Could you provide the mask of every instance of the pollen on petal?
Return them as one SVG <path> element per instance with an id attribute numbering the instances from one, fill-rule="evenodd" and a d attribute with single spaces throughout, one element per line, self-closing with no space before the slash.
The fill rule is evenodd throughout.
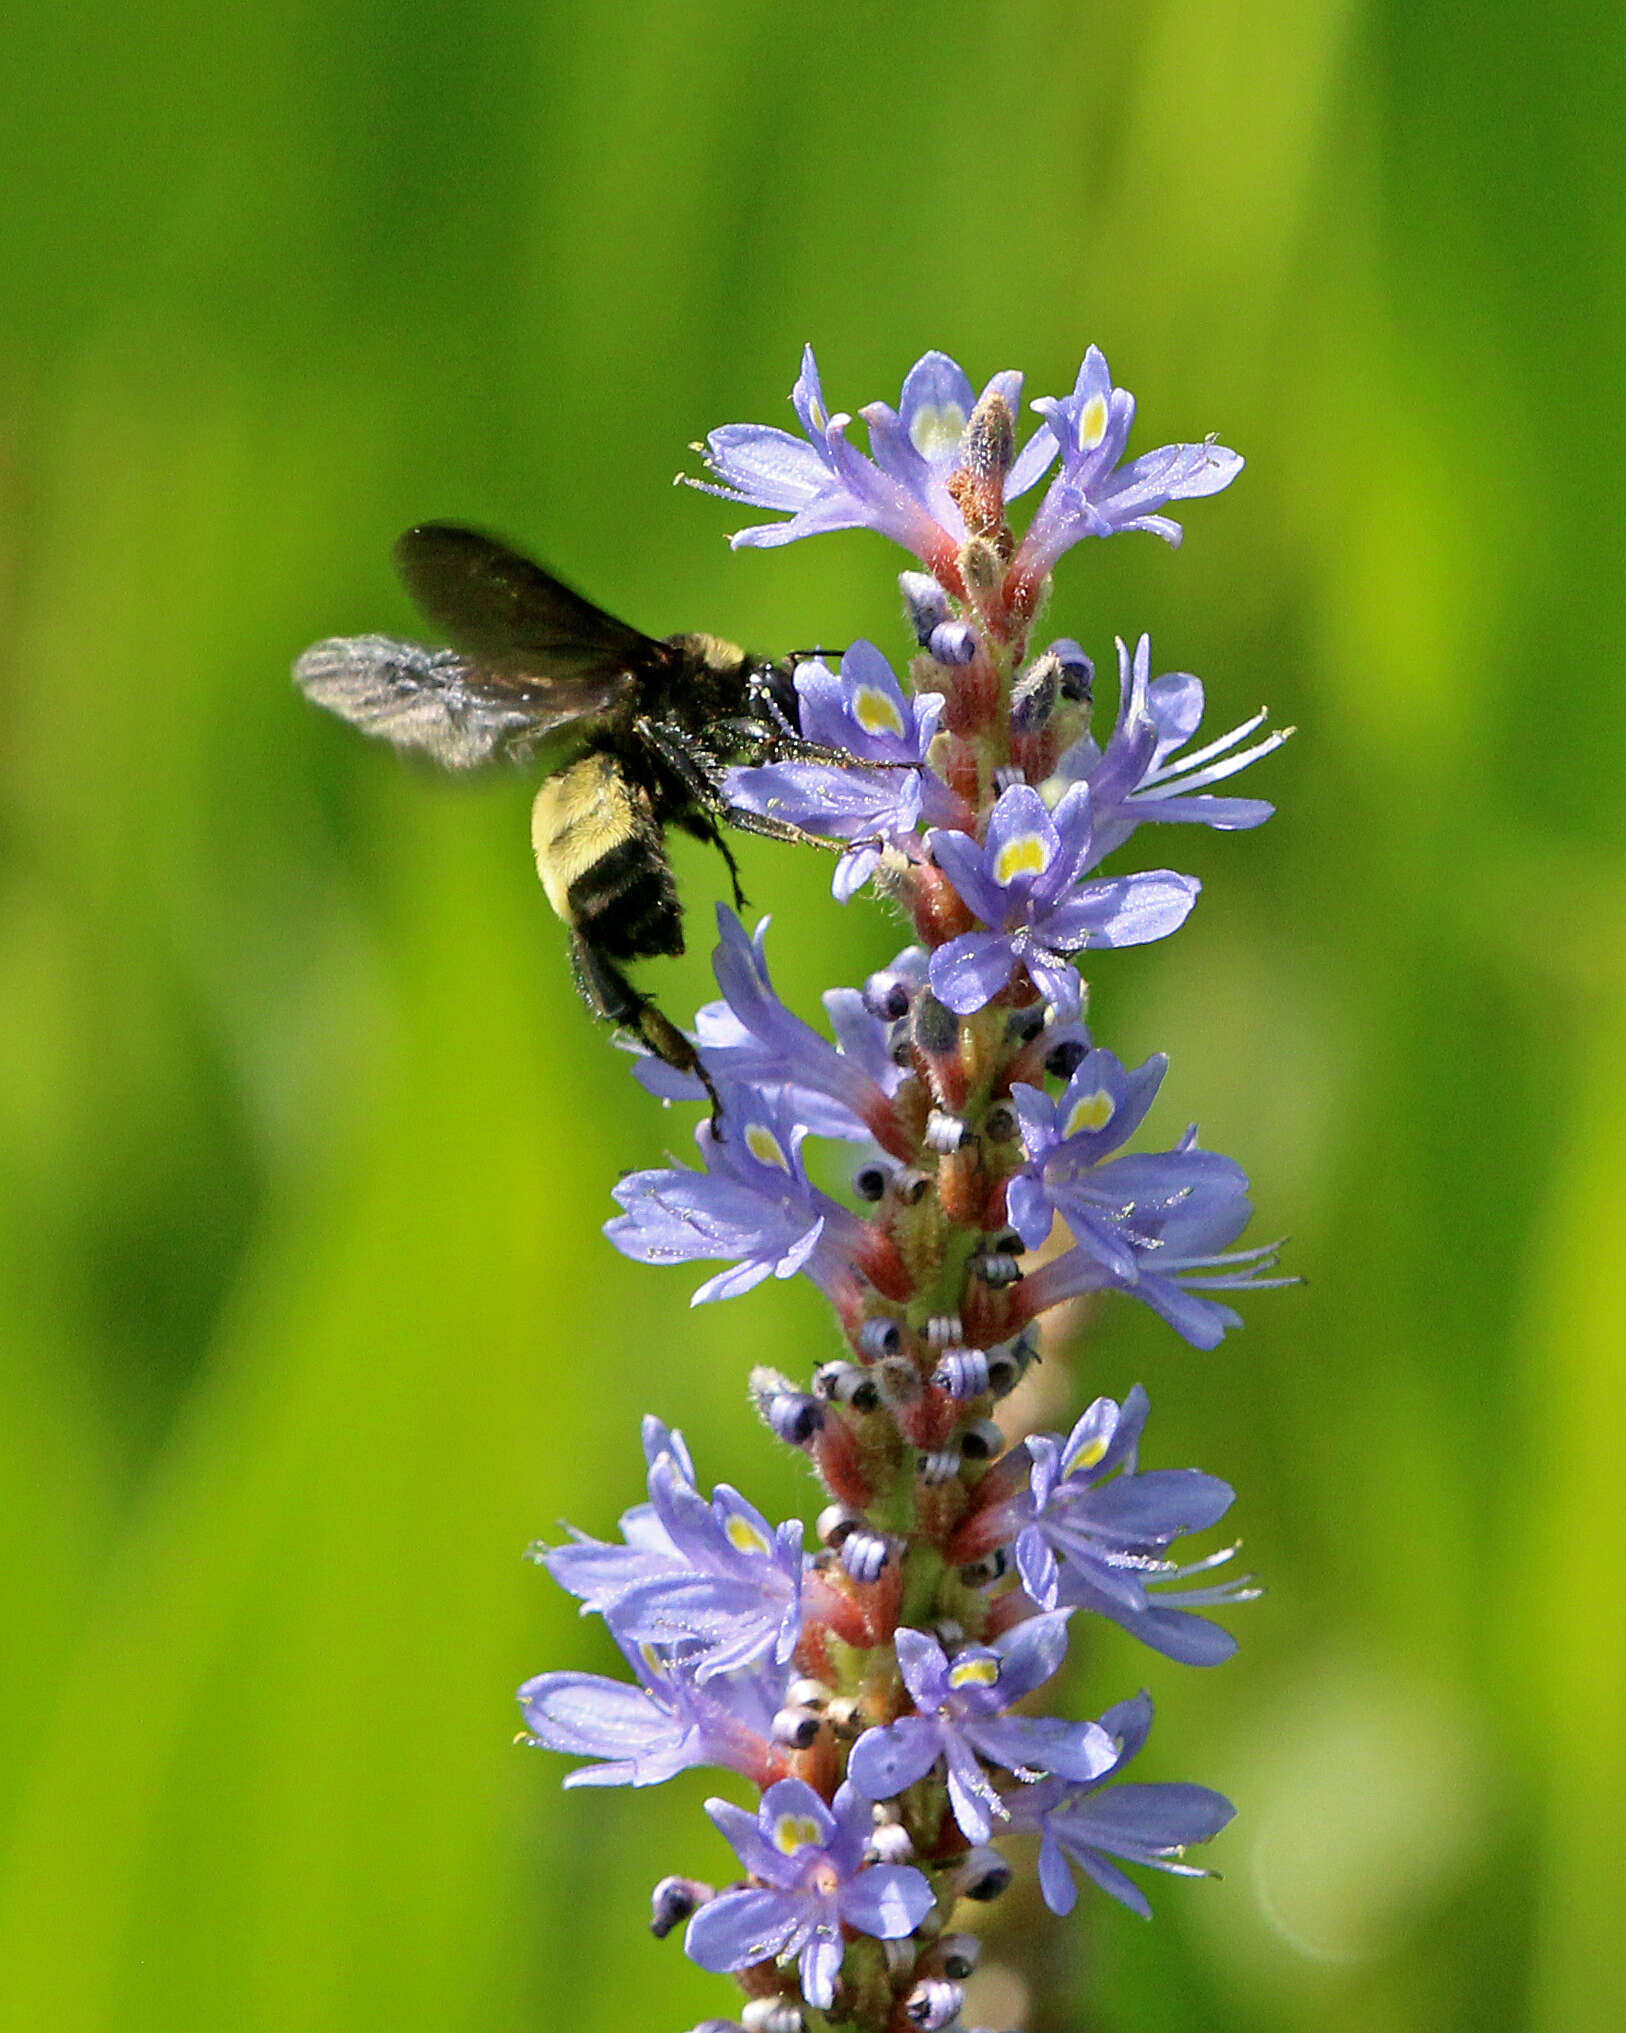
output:
<path id="1" fill-rule="evenodd" d="M 777 1818 L 774 1827 L 774 1844 L 784 1854 L 789 1856 L 806 1847 L 818 1847 L 821 1839 L 820 1829 L 811 1816 L 788 1813 Z"/>
<path id="2" fill-rule="evenodd" d="M 1110 1123 L 1116 1111 L 1113 1099 L 1105 1090 L 1099 1090 L 1082 1097 L 1076 1102 L 1066 1118 L 1063 1133 L 1065 1139 L 1086 1131 L 1099 1131 Z"/>
<path id="3" fill-rule="evenodd" d="M 975 1656 L 958 1661 L 951 1666 L 947 1677 L 950 1686 L 957 1688 L 968 1686 L 994 1686 L 1000 1678 L 1000 1665 L 996 1658 L 988 1656 Z"/>
<path id="4" fill-rule="evenodd" d="M 767 1126 L 760 1123 L 753 1123 L 746 1129 L 745 1142 L 752 1155 L 762 1163 L 776 1166 L 786 1172 L 790 1170 L 789 1161 L 779 1140 Z"/>
<path id="5" fill-rule="evenodd" d="M 745 1518 L 736 1514 L 730 1517 L 725 1528 L 728 1539 L 736 1550 L 747 1553 L 764 1554 L 770 1550 L 769 1543 L 757 1529 Z"/>
<path id="6" fill-rule="evenodd" d="M 1080 451 L 1089 451 L 1099 446 L 1105 436 L 1109 414 L 1107 400 L 1098 394 L 1088 400 L 1080 413 L 1078 427 Z"/>
<path id="7" fill-rule="evenodd" d="M 928 460 L 957 454 L 967 421 L 966 414 L 958 404 L 946 403 L 939 405 L 923 405 L 915 411 L 909 426 L 909 435 L 917 450 Z"/>
<path id="8" fill-rule="evenodd" d="M 993 868 L 994 879 L 1002 886 L 1008 886 L 1021 875 L 1038 875 L 1048 866 L 1049 854 L 1045 840 L 1037 833 L 1015 835 L 1003 845 L 996 856 Z"/>
<path id="9" fill-rule="evenodd" d="M 903 738 L 906 732 L 902 716 L 895 701 L 878 689 L 870 686 L 859 686 L 853 702 L 853 712 L 859 724 L 866 732 L 874 734 L 884 733 Z"/>

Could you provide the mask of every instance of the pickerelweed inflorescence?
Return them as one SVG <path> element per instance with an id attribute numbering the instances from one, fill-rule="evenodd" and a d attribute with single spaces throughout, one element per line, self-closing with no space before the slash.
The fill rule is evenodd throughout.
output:
<path id="1" fill-rule="evenodd" d="M 731 771 L 729 800 L 837 844 L 836 895 L 871 885 L 909 914 L 915 941 L 861 988 L 826 993 L 831 1038 L 785 1007 L 769 978 L 765 934 L 719 909 L 718 1000 L 699 1011 L 694 1035 L 723 1107 L 696 1129 L 700 1169 L 673 1164 L 624 1177 L 607 1235 L 645 1263 L 719 1262 L 696 1303 L 801 1272 L 831 1301 L 842 1349 L 805 1381 L 759 1366 L 750 1389 L 771 1432 L 808 1455 L 829 1497 L 809 1552 L 800 1522 L 774 1525 L 727 1484 L 705 1493 L 680 1434 L 646 1418 L 647 1501 L 623 1515 L 619 1542 L 578 1536 L 535 1557 L 615 1635 L 633 1677 L 547 1672 L 520 1689 L 530 1742 L 587 1759 L 566 1785 L 652 1784 L 695 1764 L 728 1768 L 761 1789 L 758 1809 L 707 1802 L 743 1873 L 721 1891 L 677 1875 L 655 1887 L 653 1924 L 707 1969 L 738 1976 L 745 2033 L 938 2033 L 957 2026 L 977 1948 L 959 1904 L 995 1898 L 1011 1879 L 1003 1838 L 1036 1833 L 1043 1899 L 1068 1913 L 1079 1873 L 1141 1914 L 1151 1909 L 1122 1863 L 1204 1876 L 1184 1855 L 1225 1826 L 1233 1807 L 1209 1788 L 1125 1778 L 1153 1722 L 1144 1692 L 1087 1721 L 1024 1712 L 1063 1666 L 1075 1617 L 1104 1616 L 1171 1660 L 1212 1666 L 1236 1641 L 1204 1612 L 1257 1592 L 1222 1572 L 1233 1548 L 1185 1560 L 1176 1543 L 1221 1521 L 1234 1492 L 1198 1468 L 1141 1468 L 1148 1395 L 1096 1399 L 1068 1433 L 1007 1441 L 992 1416 L 1036 1358 L 1040 1317 L 1064 1301 L 1109 1287 L 1141 1301 L 1200 1349 L 1240 1324 L 1233 1296 L 1276 1283 L 1272 1248 L 1234 1248 L 1252 1213 L 1242 1169 L 1185 1133 L 1163 1150 L 1125 1151 L 1154 1106 L 1168 1062 L 1126 1066 L 1087 1032 L 1079 953 L 1162 939 L 1185 922 L 1200 885 L 1170 869 L 1106 874 L 1102 863 L 1154 821 L 1249 829 L 1273 808 L 1215 787 L 1281 743 L 1255 719 L 1205 741 L 1201 682 L 1152 672 L 1149 642 L 1119 646 L 1116 724 L 1092 734 L 1094 666 L 1075 640 L 1029 643 L 1058 558 L 1080 539 L 1142 529 L 1180 541 L 1168 504 L 1225 488 L 1242 460 L 1214 442 L 1168 446 L 1124 463 L 1134 404 L 1092 347 L 1068 396 L 1034 403 L 1042 424 L 1017 450 L 1021 376 L 997 374 L 978 398 L 954 361 L 930 352 L 907 374 L 899 407 L 867 406 L 868 455 L 825 405 L 811 349 L 792 396 L 803 434 L 738 424 L 708 438 L 706 491 L 787 517 L 734 536 L 758 547 L 862 525 L 895 539 L 921 562 L 900 581 L 917 649 L 905 683 L 871 642 L 798 670 L 801 734 L 853 762 L 785 760 Z M 803 1158 L 810 1135 L 858 1148 L 851 1205 L 815 1185 Z M 642 1056 L 636 1074 L 659 1097 L 701 1099 L 694 1077 Z M 1020 538 L 1008 508 L 1050 476 Z"/>

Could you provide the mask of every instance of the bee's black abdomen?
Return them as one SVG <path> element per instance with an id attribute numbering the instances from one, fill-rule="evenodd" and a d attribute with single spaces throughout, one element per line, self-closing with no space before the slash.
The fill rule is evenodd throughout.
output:
<path id="1" fill-rule="evenodd" d="M 608 850 L 571 881 L 566 892 L 568 921 L 597 949 L 620 961 L 650 955 L 680 953 L 683 949 L 680 907 L 675 882 L 663 850 L 654 854 L 648 840 L 633 835 Z"/>

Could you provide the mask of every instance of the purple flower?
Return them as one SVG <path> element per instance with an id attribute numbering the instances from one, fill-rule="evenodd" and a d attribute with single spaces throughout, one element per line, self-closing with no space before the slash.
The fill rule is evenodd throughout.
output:
<path id="1" fill-rule="evenodd" d="M 948 1008 L 963 1016 L 986 1006 L 1021 964 L 1064 1022 L 1079 1016 L 1081 984 L 1069 956 L 1083 948 L 1131 946 L 1164 937 L 1178 928 L 1191 909 L 1201 884 L 1169 871 L 1145 872 L 1109 880 L 1080 881 L 1096 860 L 1088 789 L 1074 785 L 1051 813 L 1036 790 L 1024 784 L 1007 788 L 995 805 L 982 847 L 967 833 L 938 830 L 928 835 L 928 849 L 961 898 L 988 930 L 955 937 L 933 954 L 929 971 L 933 991 Z"/>
<path id="2" fill-rule="evenodd" d="M 719 1484 L 709 1501 L 698 1491 L 686 1449 L 659 1421 L 645 1420 L 649 1503 L 624 1513 L 622 1547 L 576 1534 L 568 1546 L 536 1549 L 535 1556 L 561 1586 L 582 1600 L 585 1611 L 603 1614 L 620 1643 L 655 1644 L 675 1649 L 700 1680 L 749 1667 L 770 1653 L 779 1665 L 790 1659 L 802 1622 L 803 1528 L 798 1520 L 773 1527 L 735 1489 Z"/>
<path id="3" fill-rule="evenodd" d="M 1167 445 L 1120 466 L 1135 413 L 1134 397 L 1113 386 L 1105 357 L 1091 346 L 1070 396 L 1041 399 L 1032 405 L 1046 421 L 1025 452 L 1046 463 L 1060 450 L 1060 467 L 1042 499 L 1014 561 L 1012 572 L 1025 585 L 1041 585 L 1062 553 L 1085 537 L 1111 535 L 1124 530 L 1149 530 L 1178 545 L 1182 526 L 1157 512 L 1170 501 L 1211 495 L 1228 486 L 1244 465 L 1238 453 L 1210 442 Z"/>
<path id="4" fill-rule="evenodd" d="M 570 1772 L 565 1787 L 656 1784 L 693 1765 L 715 1765 L 731 1768 L 762 1785 L 783 1771 L 783 1756 L 772 1740 L 773 1717 L 784 1702 L 788 1666 L 759 1663 L 753 1671 L 698 1680 L 696 1659 L 664 1655 L 654 1647 L 623 1641 L 622 1648 L 640 1683 L 636 1686 L 591 1673 L 559 1672 L 536 1675 L 518 1690 L 533 1744 L 562 1752 L 606 1761 Z"/>
<path id="5" fill-rule="evenodd" d="M 707 1810 L 758 1884 L 726 1892 L 700 1908 L 688 1925 L 685 1947 L 692 1959 L 714 1973 L 738 1970 L 771 1958 L 797 1958 L 803 1997 L 818 2010 L 830 2010 L 844 1955 L 844 1926 L 885 1940 L 906 1936 L 920 1924 L 935 1901 L 925 1875 L 908 1865 L 866 1864 L 866 1849 L 872 1826 L 871 1803 L 849 1783 L 841 1786 L 831 1807 L 805 1782 L 787 1778 L 767 1788 L 756 1816 L 719 1798 L 707 1801 Z"/>
<path id="6" fill-rule="evenodd" d="M 618 1639 L 680 1648 L 696 1655 L 699 1679 L 750 1667 L 769 1652 L 780 1665 L 791 1657 L 802 1628 L 803 1526 L 793 1520 L 774 1528 L 735 1489 L 719 1484 L 709 1502 L 684 1478 L 669 1454 L 651 1467 L 649 1483 L 652 1506 L 675 1557 L 657 1566 L 654 1561 L 602 1611 Z"/>
<path id="7" fill-rule="evenodd" d="M 1098 1169 L 1139 1127 L 1160 1088 L 1169 1061 L 1156 1054 L 1130 1074 L 1112 1052 L 1094 1048 L 1082 1059 L 1058 1100 L 1021 1082 L 1011 1087 L 1028 1161 L 1007 1185 L 1007 1212 L 1028 1249 L 1037 1250 L 1046 1242 L 1056 1213 L 1066 1220 L 1076 1239 L 1093 1247 L 1103 1263 L 1132 1280 L 1137 1272 L 1133 1251 L 1118 1231 L 1124 1208 L 1124 1194 L 1113 1186 L 1114 1167 Z"/>
<path id="8" fill-rule="evenodd" d="M 899 543 L 953 583 L 958 580 L 957 554 L 968 538 L 964 518 L 946 483 L 960 464 L 962 438 L 978 400 L 960 366 L 939 351 L 921 356 L 905 379 L 898 411 L 878 402 L 860 412 L 869 428 L 870 457 L 849 443 L 850 414 L 830 414 L 824 400 L 813 350 L 809 345 L 791 399 L 805 434 L 800 437 L 763 425 L 729 425 L 709 433 L 704 460 L 720 485 L 691 482 L 725 499 L 790 515 L 790 521 L 744 528 L 731 537 L 733 545 L 775 546 L 827 531 L 867 526 Z M 1056 453 L 1055 440 L 1040 432 L 1007 477 L 1006 499 L 1032 485 Z M 983 396 L 1000 395 L 1014 414 L 1020 402 L 1022 376 L 1007 372 L 994 376 Z"/>
<path id="9" fill-rule="evenodd" d="M 1073 1781 L 1091 1780 L 1111 1766 L 1117 1751 L 1097 1724 L 1008 1715 L 1007 1709 L 1053 1676 L 1066 1655 L 1068 1610 L 1029 1619 L 998 1638 L 992 1646 L 964 1645 L 950 1661 L 942 1646 L 927 1633 L 904 1627 L 895 1633 L 899 1666 L 918 1713 L 866 1732 L 853 1748 L 848 1771 L 854 1783 L 875 1798 L 891 1798 L 926 1775 L 941 1757 L 946 1766 L 949 1797 L 958 1826 L 973 1844 L 987 1842 L 995 1819 L 1007 1820 L 1006 1808 L 979 1760 L 1029 1779 L 1052 1773 Z"/>
<path id="10" fill-rule="evenodd" d="M 1260 1276 L 1276 1262 L 1278 1243 L 1238 1252 L 1228 1248 L 1252 1218 L 1246 1176 L 1232 1159 L 1197 1148 L 1193 1129 L 1173 1151 L 1122 1156 L 1101 1174 L 1118 1203 L 1111 1232 L 1131 1258 L 1127 1272 L 1096 1245 L 1087 1224 L 1075 1247 L 1029 1274 L 1012 1303 L 1012 1314 L 1023 1324 L 1062 1300 L 1114 1286 L 1149 1305 L 1192 1345 L 1209 1349 L 1243 1321 L 1232 1307 L 1197 1295 L 1210 1290 L 1263 1290 L 1294 1283 L 1294 1279 Z"/>
<path id="11" fill-rule="evenodd" d="M 832 891 L 846 902 L 879 867 L 882 846 L 907 840 L 924 824 L 948 824 L 970 817 L 964 805 L 925 764 L 944 703 L 940 694 L 905 695 L 885 657 L 871 642 L 859 639 L 844 653 L 839 678 L 819 662 L 802 663 L 797 672 L 801 732 L 808 741 L 891 766 L 877 771 L 798 761 L 732 769 L 726 776 L 725 793 L 733 804 L 790 823 L 818 836 L 855 842 L 837 865 Z"/>
<path id="12" fill-rule="evenodd" d="M 612 1191 L 624 1212 L 605 1224 L 605 1233 L 620 1252 L 642 1262 L 662 1264 L 720 1258 L 735 1266 L 706 1280 L 693 1295 L 692 1305 L 745 1293 L 771 1275 L 784 1279 L 802 1271 L 830 1295 L 848 1288 L 866 1243 L 866 1223 L 810 1184 L 799 1156 L 809 1128 L 800 1120 L 794 1088 L 766 1094 L 749 1088 L 725 1087 L 725 1139 L 720 1141 L 707 1120 L 694 1133 L 708 1170 L 699 1173 L 676 1167 L 630 1173 Z"/>
<path id="13" fill-rule="evenodd" d="M 696 1022 L 696 1040 L 715 1080 L 728 1087 L 755 1087 L 782 1100 L 798 1122 L 816 1136 L 895 1143 L 899 1134 L 889 1103 L 904 1074 L 890 1057 L 887 1025 L 868 1011 L 860 994 L 850 989 L 829 990 L 823 999 L 836 1034 L 834 1046 L 786 1006 L 773 989 L 764 947 L 770 920 L 764 916 L 751 936 L 726 904 L 717 905 L 720 942 L 713 954 L 713 969 L 726 1000 L 702 1007 Z M 634 1060 L 634 1075 L 650 1091 L 665 1098 L 702 1099 L 700 1081 L 645 1053 Z"/>
<path id="14" fill-rule="evenodd" d="M 1040 1886 L 1048 1907 L 1060 1916 L 1072 1912 L 1077 1892 L 1068 1864 L 1069 1859 L 1106 1892 L 1143 1917 L 1151 1918 L 1151 1907 L 1139 1887 L 1109 1859 L 1114 1856 L 1175 1874 L 1204 1877 L 1214 1874 L 1182 1861 L 1185 1847 L 1210 1840 L 1234 1817 L 1235 1807 L 1222 1795 L 1205 1787 L 1181 1783 L 1107 1783 L 1137 1755 L 1148 1736 L 1154 1714 L 1150 1697 L 1143 1693 L 1103 1714 L 1100 1725 L 1120 1746 L 1112 1771 L 1079 1788 L 1053 1779 L 1009 1799 L 1012 1822 L 1042 1835 L 1039 1863 Z"/>
<path id="15" fill-rule="evenodd" d="M 1108 1397 L 1098 1398 L 1078 1420 L 1067 1440 L 1037 1435 L 1024 1443 L 1032 1465 L 1027 1487 L 977 1520 L 978 1539 L 1001 1544 L 1014 1537 L 1018 1571 L 1027 1594 L 1045 1610 L 1073 1605 L 1106 1616 L 1160 1652 L 1189 1664 L 1219 1664 L 1237 1649 L 1232 1636 L 1189 1608 L 1253 1599 L 1247 1579 L 1191 1591 L 1166 1586 L 1230 1560 L 1231 1547 L 1190 1568 L 1170 1563 L 1165 1551 L 1177 1538 L 1216 1525 L 1235 1498 L 1226 1482 L 1195 1469 L 1138 1471 L 1136 1453 L 1149 1411 L 1148 1394 L 1137 1384 L 1120 1406 Z"/>
<path id="16" fill-rule="evenodd" d="M 1232 752 L 1267 719 L 1264 710 L 1188 757 L 1178 753 L 1197 732 L 1205 707 L 1202 681 L 1183 672 L 1150 679 L 1150 642 L 1142 635 L 1132 658 L 1123 641 L 1117 643 L 1121 687 L 1117 723 L 1104 752 L 1087 734 L 1061 757 L 1055 775 L 1065 783 L 1084 782 L 1090 786 L 1097 855 L 1104 856 L 1123 844 L 1141 823 L 1152 821 L 1199 823 L 1229 831 L 1260 826 L 1275 809 L 1264 800 L 1201 795 L 1209 785 L 1222 781 L 1281 746 L 1294 730 L 1281 729 L 1251 747 Z"/>

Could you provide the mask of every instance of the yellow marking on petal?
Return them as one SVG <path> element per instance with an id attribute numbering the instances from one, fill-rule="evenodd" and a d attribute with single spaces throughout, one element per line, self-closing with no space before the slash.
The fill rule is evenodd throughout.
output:
<path id="1" fill-rule="evenodd" d="M 910 439 L 922 456 L 929 460 L 938 455 L 950 455 L 957 452 L 967 421 L 965 412 L 954 402 L 938 405 L 924 405 L 915 412 L 909 428 Z"/>
<path id="2" fill-rule="evenodd" d="M 647 1641 L 640 1644 L 639 1651 L 644 1664 L 653 1672 L 659 1672 L 663 1663 L 657 1645 Z"/>
<path id="3" fill-rule="evenodd" d="M 810 420 L 813 428 L 820 432 L 827 429 L 829 419 L 826 411 L 820 401 L 810 398 L 808 406 Z"/>
<path id="4" fill-rule="evenodd" d="M 1069 1474 L 1090 1469 L 1097 1465 L 1104 1456 L 1110 1443 L 1111 1435 L 1100 1435 L 1083 1447 L 1069 1469 Z"/>
<path id="5" fill-rule="evenodd" d="M 820 1828 L 812 1817 L 807 1815 L 783 1814 L 776 1821 L 774 1831 L 775 1846 L 785 1855 L 791 1856 L 803 1847 L 820 1847 Z"/>
<path id="6" fill-rule="evenodd" d="M 955 1688 L 970 1686 L 994 1686 L 1001 1676 L 998 1659 L 987 1657 L 971 1657 L 952 1664 L 947 1677 L 949 1685 Z"/>
<path id="7" fill-rule="evenodd" d="M 730 1517 L 725 1528 L 727 1537 L 735 1550 L 748 1553 L 767 1553 L 770 1549 L 768 1540 L 742 1516 L 735 1515 Z"/>
<path id="8" fill-rule="evenodd" d="M 1099 446 L 1105 435 L 1109 417 L 1109 407 L 1106 398 L 1098 394 L 1091 397 L 1085 405 L 1079 420 L 1079 437 L 1080 449 L 1084 451 L 1092 450 Z"/>
<path id="9" fill-rule="evenodd" d="M 1049 850 L 1043 838 L 1036 833 L 1013 836 L 1000 850 L 994 864 L 994 879 L 1002 886 L 1007 886 L 1021 874 L 1041 874 L 1049 863 Z"/>
<path id="10" fill-rule="evenodd" d="M 790 1169 L 789 1161 L 781 1144 L 768 1127 L 759 1123 L 753 1123 L 747 1128 L 745 1140 L 749 1150 L 761 1163 L 774 1165 L 788 1173 Z"/>
<path id="11" fill-rule="evenodd" d="M 1064 1137 L 1069 1138 L 1083 1131 L 1099 1131 L 1110 1123 L 1116 1111 L 1113 1099 L 1105 1090 L 1099 1090 L 1080 1098 L 1069 1113 L 1064 1128 Z"/>
<path id="12" fill-rule="evenodd" d="M 859 724 L 865 731 L 873 734 L 886 733 L 902 738 L 905 732 L 903 718 L 896 703 L 881 690 L 868 686 L 860 686 L 857 692 L 854 705 L 854 713 Z"/>

